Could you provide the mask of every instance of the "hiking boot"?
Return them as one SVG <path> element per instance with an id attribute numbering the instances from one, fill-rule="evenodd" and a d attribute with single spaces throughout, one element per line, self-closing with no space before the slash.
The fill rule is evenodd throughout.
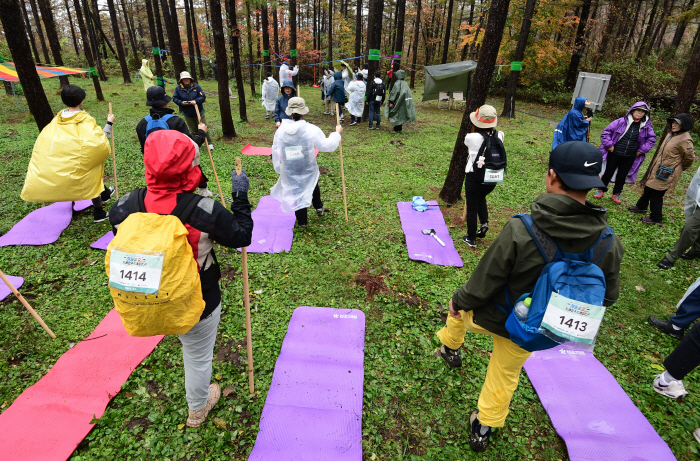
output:
<path id="1" fill-rule="evenodd" d="M 213 193 L 207 188 L 209 187 L 200 187 L 198 190 L 199 195 L 206 198 L 211 197 L 213 197 Z"/>
<path id="2" fill-rule="evenodd" d="M 295 224 L 295 228 L 302 230 L 307 228 L 307 224 L 301 225 L 297 223 Z"/>
<path id="3" fill-rule="evenodd" d="M 435 355 L 437 356 L 439 352 L 439 354 L 444 360 L 450 368 L 458 368 L 462 366 L 462 362 L 460 349 L 451 349 L 444 345 L 442 345 L 441 348 L 436 351 Z"/>
<path id="4" fill-rule="evenodd" d="M 489 224 L 487 223 L 482 223 L 480 227 L 476 234 L 476 238 L 484 238 L 489 228 Z"/>
<path id="5" fill-rule="evenodd" d="M 463 242 L 470 246 L 472 248 L 476 248 L 476 243 L 475 239 L 469 239 L 468 236 L 464 236 L 466 237 L 463 237 Z"/>
<path id="6" fill-rule="evenodd" d="M 354 126 L 359 125 L 359 122 L 351 122 L 350 126 Z"/>
<path id="7" fill-rule="evenodd" d="M 209 385 L 209 394 L 206 406 L 200 410 L 189 410 L 187 421 L 187 426 L 194 428 L 199 427 L 205 420 L 211 410 L 219 400 L 221 395 L 221 391 L 220 387 L 216 382 Z"/>
<path id="8" fill-rule="evenodd" d="M 599 199 L 603 197 L 604 195 L 604 191 L 600 189 L 598 189 L 596 193 L 593 197 L 594 198 Z"/>
<path id="9" fill-rule="evenodd" d="M 620 194 L 614 194 L 612 197 L 612 201 L 617 204 L 619 204 L 621 203 Z"/>
<path id="10" fill-rule="evenodd" d="M 470 442 L 469 444 L 472 451 L 479 452 L 485 451 L 489 443 L 492 430 L 492 427 L 481 425 L 478 419 L 478 410 L 475 410 L 470 417 Z"/>
<path id="11" fill-rule="evenodd" d="M 662 226 L 662 222 L 660 221 L 656 221 L 652 219 L 649 217 L 643 217 L 641 221 L 645 224 L 653 225 Z"/>
<path id="12" fill-rule="evenodd" d="M 93 212 L 93 222 L 98 223 L 104 221 L 108 219 L 108 215 L 103 208 L 98 208 L 100 209 L 95 209 Z"/>
<path id="13" fill-rule="evenodd" d="M 100 195 L 101 201 L 104 203 L 110 200 L 112 196 L 113 196 L 115 192 L 115 188 L 111 185 L 110 187 L 104 190 Z"/>
<path id="14" fill-rule="evenodd" d="M 672 262 L 666 257 L 664 257 L 657 265 L 660 269 L 666 270 L 670 269 L 674 264 L 674 262 Z"/>
<path id="15" fill-rule="evenodd" d="M 681 258 L 688 260 L 692 260 L 700 257 L 700 252 L 698 252 L 692 249 L 690 249 L 685 253 L 681 255 Z"/>
<path id="16" fill-rule="evenodd" d="M 332 114 L 328 111 L 325 111 L 324 110 L 323 115 L 329 115 Z"/>
<path id="17" fill-rule="evenodd" d="M 675 338 L 675 339 L 680 340 L 682 339 L 685 333 L 685 329 L 675 329 L 672 322 L 670 320 L 666 321 L 661 320 L 652 316 L 648 317 L 648 323 L 655 328 L 664 333 Z"/>
<path id="18" fill-rule="evenodd" d="M 635 213 L 645 213 L 648 211 L 645 209 L 641 209 L 635 205 L 628 208 L 629 211 Z"/>
<path id="19" fill-rule="evenodd" d="M 265 119 L 269 119 L 271 117 L 269 115 L 265 115 Z"/>
<path id="20" fill-rule="evenodd" d="M 330 211 L 324 206 L 316 210 L 318 218 L 323 216 L 325 212 Z"/>
<path id="21" fill-rule="evenodd" d="M 682 380 L 674 380 L 668 383 L 664 379 L 664 373 L 656 375 L 653 385 L 653 389 L 658 393 L 667 397 L 675 399 L 681 398 L 687 396 L 688 394 L 684 387 Z"/>
<path id="22" fill-rule="evenodd" d="M 375 130 L 375 129 L 371 124 L 369 127 L 368 125 L 368 130 Z"/>

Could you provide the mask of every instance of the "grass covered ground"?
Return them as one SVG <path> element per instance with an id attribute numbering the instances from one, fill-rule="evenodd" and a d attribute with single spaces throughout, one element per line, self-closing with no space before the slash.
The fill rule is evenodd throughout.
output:
<path id="1" fill-rule="evenodd" d="M 468 449 L 468 416 L 475 406 L 486 370 L 491 340 L 469 335 L 464 346 L 465 367 L 453 372 L 432 355 L 438 344 L 434 334 L 443 324 L 450 294 L 469 278 L 479 259 L 511 215 L 528 211 L 531 200 L 544 191 L 544 178 L 553 129 L 548 120 L 522 114 L 517 120 L 500 120 L 509 157 L 509 176 L 489 197 L 491 231 L 475 251 L 463 244 L 462 203 L 442 210 L 464 263 L 464 268 L 442 267 L 409 261 L 395 203 L 419 195 L 435 199 L 447 172 L 462 112 L 437 109 L 434 103 L 417 106 L 418 122 L 406 126 L 402 135 L 367 130 L 366 125 L 344 128 L 343 141 L 350 223 L 344 221 L 338 153 L 320 154 L 319 165 L 329 170 L 320 180 L 323 199 L 332 212 L 322 218 L 311 216 L 308 230 L 296 231 L 291 253 L 249 255 L 256 395 L 247 392 L 244 318 L 240 256 L 235 250 L 216 249 L 223 271 L 223 313 L 215 350 L 214 375 L 223 388 L 231 388 L 199 429 L 184 429 L 187 412 L 180 344 L 174 335 L 166 338 L 132 375 L 70 459 L 245 460 L 253 445 L 274 366 L 293 310 L 304 305 L 362 309 L 367 317 L 363 425 L 363 449 L 365 460 L 567 460 L 566 446 L 556 434 L 525 373 L 521 377 L 505 428 L 496 432 L 488 452 L 479 456 Z M 673 245 L 684 222 L 682 207 L 684 191 L 696 168 L 684 174 L 676 193 L 666 195 L 665 227 L 646 226 L 625 210 L 640 196 L 640 188 L 626 186 L 622 205 L 614 206 L 608 195 L 599 202 L 609 207 L 609 222 L 625 244 L 620 301 L 607 312 L 595 352 L 680 460 L 697 459 L 699 450 L 691 431 L 700 425 L 700 381 L 697 370 L 685 380 L 690 395 L 679 403 L 653 393 L 652 380 L 677 342 L 646 325 L 649 314 L 667 318 L 688 286 L 700 275 L 698 264 L 682 260 L 667 272 L 656 268 L 656 264 Z M 0 248 L 0 268 L 6 273 L 25 277 L 24 294 L 59 338 L 52 341 L 12 296 L 0 303 L 0 412 L 7 408 L 21 392 L 39 380 L 65 351 L 88 335 L 112 307 L 103 261 L 105 252 L 88 247 L 109 229 L 107 222 L 93 224 L 90 209 L 77 214 L 56 244 Z M 11 97 L 3 96 L 0 117 L 0 235 L 41 204 L 24 203 L 19 197 L 37 130 L 28 112 L 15 111 Z M 145 185 L 143 163 L 134 127 L 147 112 L 142 84 L 119 85 L 116 76 L 103 86 L 105 97 L 114 102 L 119 187 L 122 193 Z M 244 144 L 271 146 L 275 126 L 256 102 L 248 102 L 249 123 L 235 123 L 239 137 L 229 142 L 218 138 L 220 123 L 217 97 L 210 96 L 205 109 L 215 141 L 215 160 L 224 193 L 230 193 L 230 172 Z M 255 205 L 277 179 L 268 157 L 242 157 L 251 182 L 250 199 Z M 323 116 L 319 90 L 304 85 L 302 93 L 311 109 L 307 119 L 329 133 L 335 124 L 331 117 Z M 97 103 L 90 84 L 84 108 L 102 124 L 108 112 L 108 103 Z M 559 120 L 568 109 L 520 104 L 521 109 Z M 54 112 L 62 108 L 55 80 L 43 80 Z M 592 140 L 596 141 L 608 121 L 595 119 Z M 208 161 L 203 158 L 203 168 L 215 187 Z M 204 82 L 206 91 L 216 91 L 216 82 Z M 235 121 L 239 102 L 232 100 Z M 658 132 L 664 123 L 653 120 Z"/>

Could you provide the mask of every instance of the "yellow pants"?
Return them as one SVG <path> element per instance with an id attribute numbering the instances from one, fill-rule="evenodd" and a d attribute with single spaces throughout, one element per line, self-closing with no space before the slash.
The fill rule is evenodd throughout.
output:
<path id="1" fill-rule="evenodd" d="M 467 330 L 477 334 L 485 334 L 493 337 L 493 350 L 487 370 L 485 381 L 478 399 L 479 421 L 482 425 L 493 427 L 503 427 L 509 411 L 509 405 L 514 392 L 517 387 L 522 367 L 531 353 L 522 349 L 510 340 L 492 333 L 474 323 L 473 318 L 473 311 L 466 312 L 460 311 L 462 316 L 458 319 L 448 316 L 446 326 L 436 334 L 443 345 L 455 350 L 461 347 Z"/>

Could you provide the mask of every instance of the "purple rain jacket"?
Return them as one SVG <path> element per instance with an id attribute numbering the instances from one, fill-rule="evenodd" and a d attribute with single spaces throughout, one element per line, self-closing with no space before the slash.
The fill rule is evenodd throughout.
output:
<path id="1" fill-rule="evenodd" d="M 651 150 L 656 141 L 656 135 L 653 129 L 650 117 L 650 108 L 644 101 L 639 101 L 631 106 L 626 116 L 615 120 L 608 125 L 601 133 L 601 144 L 599 148 L 605 162 L 609 153 L 607 149 L 615 145 L 631 125 L 633 119 L 631 115 L 633 109 L 640 108 L 646 111 L 645 117 L 639 122 L 641 125 L 637 142 L 640 155 L 636 157 L 632 167 L 625 181 L 628 184 L 635 184 L 641 164 L 645 161 L 645 154 Z"/>

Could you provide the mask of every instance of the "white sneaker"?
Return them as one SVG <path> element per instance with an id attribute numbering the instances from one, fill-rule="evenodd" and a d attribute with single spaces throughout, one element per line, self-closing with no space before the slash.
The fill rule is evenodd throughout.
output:
<path id="1" fill-rule="evenodd" d="M 214 146 L 213 144 L 209 144 L 209 150 L 212 151 L 214 150 Z"/>
<path id="2" fill-rule="evenodd" d="M 694 430 L 693 434 L 697 442 L 700 443 L 700 428 L 698 428 Z"/>
<path id="3" fill-rule="evenodd" d="M 674 380 L 667 384 L 663 378 L 663 373 L 656 376 L 653 385 L 654 391 L 662 395 L 675 399 L 681 398 L 687 396 L 688 394 L 684 387 L 682 380 Z"/>
<path id="4" fill-rule="evenodd" d="M 198 193 L 199 191 L 199 195 L 206 198 L 211 197 L 213 197 L 213 193 L 206 187 L 202 188 L 199 188 Z"/>
<path id="5" fill-rule="evenodd" d="M 200 426 L 205 420 L 211 410 L 219 400 L 221 395 L 221 391 L 220 387 L 216 382 L 209 385 L 209 392 L 207 404 L 203 409 L 197 411 L 193 410 L 189 410 L 187 421 L 187 426 L 195 428 Z"/>

